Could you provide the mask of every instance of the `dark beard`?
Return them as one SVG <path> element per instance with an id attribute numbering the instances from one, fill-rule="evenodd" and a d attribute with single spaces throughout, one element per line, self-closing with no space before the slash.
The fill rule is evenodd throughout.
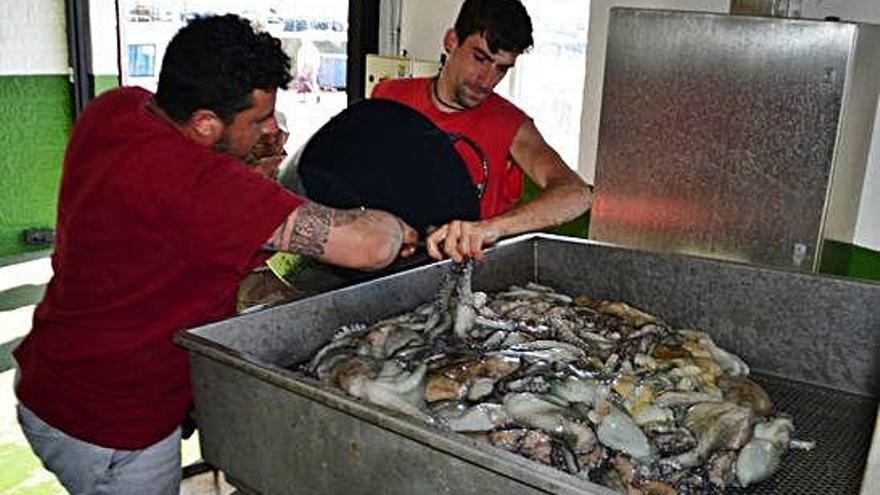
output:
<path id="1" fill-rule="evenodd" d="M 460 88 L 455 91 L 453 95 L 453 102 L 464 110 L 474 108 L 479 105 L 482 101 L 475 103 L 470 103 L 466 95 L 464 88 Z"/>
<path id="2" fill-rule="evenodd" d="M 228 153 L 231 145 L 231 138 L 227 129 L 225 129 L 219 141 L 212 146 L 212 150 L 223 153 Z"/>

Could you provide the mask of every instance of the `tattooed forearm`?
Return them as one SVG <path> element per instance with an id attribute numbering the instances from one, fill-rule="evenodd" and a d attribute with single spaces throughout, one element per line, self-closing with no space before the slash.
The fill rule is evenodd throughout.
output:
<path id="1" fill-rule="evenodd" d="M 275 231 L 264 246 L 265 249 L 274 250 L 291 251 L 311 257 L 320 257 L 324 252 L 324 247 L 327 241 L 330 230 L 334 222 L 335 210 L 313 203 L 306 203 L 298 208 L 295 213 L 288 217 Z"/>
<path id="2" fill-rule="evenodd" d="M 331 209 L 331 218 L 332 226 L 343 226 L 352 223 L 365 215 L 368 212 L 364 210 L 343 210 Z"/>
<path id="3" fill-rule="evenodd" d="M 284 246 L 289 250 L 311 257 L 320 257 L 324 252 L 324 247 L 327 241 L 330 229 L 333 224 L 334 210 L 312 203 L 307 203 L 298 209 L 296 217 L 290 228 L 291 232 L 289 239 L 285 239 Z"/>
<path id="4" fill-rule="evenodd" d="M 312 203 L 306 203 L 295 210 L 275 231 L 265 245 L 266 249 L 293 252 L 343 266 L 366 270 L 378 269 L 388 265 L 400 254 L 405 239 L 411 237 L 409 243 L 415 244 L 416 232 L 393 215 L 382 211 L 358 209 L 350 210 L 339 210 Z"/>
<path id="5" fill-rule="evenodd" d="M 368 224 L 375 224 L 387 219 L 387 214 L 373 210 L 342 210 L 326 207 L 313 203 L 307 203 L 303 205 L 280 226 L 276 230 L 266 244 L 265 248 L 271 250 L 293 251 L 311 257 L 321 257 L 325 251 L 325 247 L 331 228 L 346 226 L 358 221 Z M 396 236 L 401 237 L 402 233 Z"/>

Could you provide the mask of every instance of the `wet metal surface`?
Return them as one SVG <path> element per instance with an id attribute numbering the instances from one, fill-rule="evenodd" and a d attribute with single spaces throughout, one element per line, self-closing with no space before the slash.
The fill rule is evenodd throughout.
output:
<path id="1" fill-rule="evenodd" d="M 825 212 L 851 53 L 855 42 L 856 25 L 844 23 L 613 8 L 610 23 L 596 173 L 596 194 L 591 216 L 590 238 L 659 251 L 688 253 L 735 261 L 812 270 L 818 261 Z"/>
<path id="2" fill-rule="evenodd" d="M 536 244 L 538 281 L 568 293 L 585 292 L 599 298 L 623 300 L 662 317 L 677 328 L 695 328 L 707 331 L 719 345 L 741 356 L 755 370 L 872 397 L 880 396 L 880 314 L 880 284 L 664 253 L 642 252 L 595 244 L 574 245 L 568 242 L 547 241 Z"/>
<path id="3" fill-rule="evenodd" d="M 432 493 L 497 494 L 516 493 L 607 494 L 609 490 L 459 435 L 432 428 L 417 419 L 399 416 L 289 371 L 287 367 L 305 360 L 344 323 L 374 320 L 400 312 L 431 299 L 448 264 L 435 264 L 180 333 L 177 341 L 191 351 L 192 379 L 204 458 L 260 493 Z M 841 485 L 849 488 L 862 479 L 864 444 L 873 431 L 865 403 L 876 409 L 880 340 L 880 285 L 683 256 L 643 252 L 540 235 L 509 240 L 490 250 L 473 275 L 477 290 L 492 291 L 533 280 L 573 294 L 586 292 L 600 298 L 620 298 L 664 317 L 674 325 L 700 327 L 765 373 L 815 384 L 808 385 L 761 379 L 779 408 L 795 416 L 796 437 L 825 443 L 811 453 L 792 453 L 787 463 L 811 454 L 815 463 L 829 459 L 825 472 L 808 463 L 805 468 Z M 839 422 L 841 411 L 849 411 L 847 426 Z M 838 434 L 847 443 L 833 443 Z"/>
<path id="4" fill-rule="evenodd" d="M 744 490 L 728 489 L 728 495 L 746 494 L 763 495 L 820 493 L 824 495 L 851 495 L 859 492 L 869 448 L 877 409 L 877 402 L 865 397 L 766 375 L 757 374 L 752 376 L 768 393 L 774 402 L 774 411 L 790 414 L 795 424 L 794 439 L 813 441 L 817 444 L 812 451 L 789 451 L 783 458 L 780 467 L 770 479 Z"/>

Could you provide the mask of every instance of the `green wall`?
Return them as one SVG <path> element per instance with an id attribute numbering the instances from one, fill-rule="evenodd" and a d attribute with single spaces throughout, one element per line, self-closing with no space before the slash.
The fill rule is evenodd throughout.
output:
<path id="1" fill-rule="evenodd" d="M 47 75 L 43 76 L 0 76 L 0 178 L 0 257 L 24 253 L 46 248 L 25 246 L 22 239 L 22 232 L 29 227 L 54 227 L 56 215 L 57 194 L 63 154 L 72 124 L 72 114 L 68 75 Z"/>
<path id="2" fill-rule="evenodd" d="M 564 224 L 549 228 L 543 231 L 554 234 L 582 238 L 588 238 L 588 231 L 590 215 L 590 209 L 580 216 Z M 539 194 L 541 190 L 528 176 L 524 176 L 524 184 L 523 193 L 520 199 L 520 203 L 526 202 L 532 199 Z"/>
<path id="3" fill-rule="evenodd" d="M 0 258 L 46 249 L 46 246 L 26 246 L 22 241 L 23 230 L 32 227 L 55 227 L 57 193 L 64 151 L 73 121 L 69 83 L 66 75 L 43 75 L 39 76 L 0 76 L 0 178 Z M 94 95 L 119 86 L 117 75 L 96 75 L 94 79 Z"/>
<path id="4" fill-rule="evenodd" d="M 95 75 L 93 85 L 94 95 L 97 96 L 106 91 L 115 88 L 119 86 L 119 77 L 116 75 Z"/>
<path id="5" fill-rule="evenodd" d="M 822 258 L 820 264 L 820 272 L 830 274 L 880 281 L 880 252 L 849 244 L 826 239 L 823 245 Z"/>

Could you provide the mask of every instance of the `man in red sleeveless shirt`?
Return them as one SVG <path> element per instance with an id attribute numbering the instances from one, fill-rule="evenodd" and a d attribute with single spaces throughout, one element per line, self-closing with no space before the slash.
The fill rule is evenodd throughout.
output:
<path id="1" fill-rule="evenodd" d="M 563 223 L 585 212 L 591 204 L 591 193 L 584 181 L 566 165 L 556 151 L 547 144 L 531 119 L 514 105 L 493 91 L 521 54 L 533 44 L 531 19 L 519 0 L 465 0 L 453 28 L 442 38 L 447 57 L 438 77 L 386 80 L 375 87 L 371 96 L 399 101 L 420 111 L 444 131 L 461 133 L 476 141 L 488 157 L 488 183 L 481 199 L 481 221 L 451 221 L 428 236 L 427 243 L 429 254 L 438 259 L 446 255 L 457 261 L 470 256 L 480 258 L 483 246 L 502 237 Z M 475 183 L 486 181 L 480 159 L 460 142 L 456 147 L 463 158 Z M 514 207 L 522 192 L 523 171 L 543 190 L 533 201 Z"/>
<path id="2" fill-rule="evenodd" d="M 351 268 L 376 269 L 388 265 L 401 251 L 411 252 L 416 233 L 395 216 L 375 210 L 342 211 L 308 202 L 252 170 L 245 162 L 262 136 L 277 132 L 274 114 L 276 91 L 290 83 L 290 62 L 276 38 L 254 31 L 247 21 L 232 15 L 196 19 L 177 33 L 166 50 L 156 96 L 141 88 L 127 87 L 105 93 L 90 104 L 76 122 L 65 155 L 58 210 L 57 241 L 52 260 L 54 275 L 35 313 L 32 330 L 15 352 L 21 377 L 16 387 L 19 421 L 35 452 L 71 494 L 169 495 L 179 493 L 181 423 L 192 402 L 186 352 L 172 343 L 173 332 L 232 315 L 238 282 L 274 250 L 295 252 Z"/>

